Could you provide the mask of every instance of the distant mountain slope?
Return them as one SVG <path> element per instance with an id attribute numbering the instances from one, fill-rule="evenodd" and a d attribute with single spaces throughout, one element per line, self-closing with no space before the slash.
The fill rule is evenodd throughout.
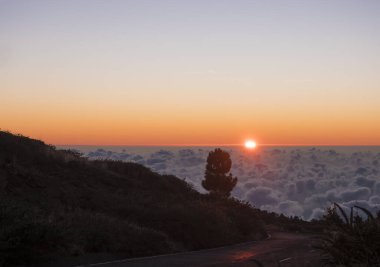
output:
<path id="1" fill-rule="evenodd" d="M 216 199 L 193 190 L 189 184 L 171 175 L 159 175 L 138 164 L 109 161 L 90 161 L 71 151 L 61 151 L 40 141 L 5 132 L 0 132 L 0 257 L 0 264 L 6 265 L 32 262 L 48 258 L 101 252 L 122 253 L 128 256 L 137 256 L 214 247 L 244 241 L 262 238 L 267 235 L 255 209 L 234 199 Z"/>

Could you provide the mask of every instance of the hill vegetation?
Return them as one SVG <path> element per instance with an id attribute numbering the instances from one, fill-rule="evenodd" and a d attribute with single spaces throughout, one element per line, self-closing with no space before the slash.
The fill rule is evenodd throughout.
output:
<path id="1" fill-rule="evenodd" d="M 6 132 L 0 132 L 0 265 L 25 264 L 53 259 L 70 255 L 81 255 L 100 252 L 119 253 L 130 257 L 208 248 L 262 238 L 267 236 L 263 223 L 259 217 L 259 211 L 247 204 L 234 199 L 200 194 L 184 181 L 172 175 L 160 175 L 138 164 L 112 161 L 89 161 L 73 151 L 62 151 L 36 140 Z"/>

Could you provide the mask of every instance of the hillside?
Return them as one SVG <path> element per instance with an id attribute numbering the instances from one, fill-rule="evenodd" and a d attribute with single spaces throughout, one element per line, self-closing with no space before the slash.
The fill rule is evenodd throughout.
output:
<path id="1" fill-rule="evenodd" d="M 41 261 L 45 261 L 72 255 L 84 255 L 90 253 L 121 253 L 126 256 L 139 256 L 207 248 L 262 238 L 267 235 L 256 211 L 246 204 L 233 199 L 219 199 L 200 194 L 184 181 L 170 175 L 159 175 L 138 164 L 109 161 L 90 161 L 71 151 L 61 151 L 40 141 L 0 131 L 0 254 L 0 265 L 24 264 Z"/>

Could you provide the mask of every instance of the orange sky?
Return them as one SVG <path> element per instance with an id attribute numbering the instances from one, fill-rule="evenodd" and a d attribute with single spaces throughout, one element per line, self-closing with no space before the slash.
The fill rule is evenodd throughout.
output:
<path id="1" fill-rule="evenodd" d="M 261 144 L 297 145 L 380 145 L 380 40 L 378 32 L 380 25 L 380 3 L 374 2 L 363 5 L 354 1 L 314 2 L 307 3 L 290 1 L 267 3 L 260 1 L 235 1 L 219 3 L 212 1 L 162 1 L 148 5 L 139 2 L 117 1 L 94 3 L 90 1 L 36 2 L 0 1 L 0 128 L 43 140 L 52 144 L 123 145 L 140 145 L 241 144 L 249 137 Z"/>
<path id="2" fill-rule="evenodd" d="M 346 112 L 336 112 L 329 116 L 322 115 L 316 109 L 313 113 L 310 109 L 291 110 L 284 107 L 284 112 L 252 112 L 237 110 L 233 107 L 223 115 L 223 107 L 212 108 L 213 112 L 194 112 L 190 113 L 180 112 L 171 115 L 171 109 L 158 112 L 151 110 L 143 112 L 143 107 L 139 110 L 110 110 L 106 108 L 97 110 L 75 107 L 61 108 L 49 105 L 42 107 L 32 108 L 15 112 L 11 109 L 5 113 L 13 115 L 2 117 L 0 121 L 3 129 L 37 138 L 53 144 L 123 145 L 204 144 L 238 144 L 249 138 L 255 139 L 259 144 L 304 145 L 310 144 L 321 145 L 379 145 L 380 124 L 373 124 L 378 118 L 375 111 L 365 119 L 361 117 L 346 116 Z"/>

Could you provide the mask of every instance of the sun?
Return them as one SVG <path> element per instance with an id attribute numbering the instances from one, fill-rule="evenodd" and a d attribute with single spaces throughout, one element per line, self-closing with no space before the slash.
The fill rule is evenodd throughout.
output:
<path id="1" fill-rule="evenodd" d="M 245 148 L 250 149 L 255 149 L 257 145 L 255 141 L 251 140 L 249 140 L 245 141 L 245 145 L 244 143 Z"/>

